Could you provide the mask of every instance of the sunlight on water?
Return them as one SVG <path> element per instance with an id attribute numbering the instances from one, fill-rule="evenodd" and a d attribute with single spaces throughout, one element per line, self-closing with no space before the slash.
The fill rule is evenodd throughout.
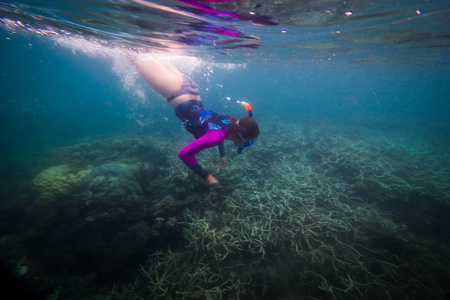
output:
<path id="1" fill-rule="evenodd" d="M 329 59 L 339 61 L 345 58 L 359 62 L 382 63 L 401 62 L 405 59 L 409 61 L 420 54 L 422 62 L 429 62 L 427 58 L 436 59 L 449 44 L 446 31 L 450 12 L 445 1 L 406 1 L 398 3 L 323 0 L 312 6 L 307 3 L 292 1 L 245 1 L 236 5 L 231 1 L 141 1 L 116 1 L 86 0 L 84 6 L 79 6 L 74 1 L 64 2 L 48 0 L 41 4 L 31 1 L 25 1 L 21 4 L 3 4 L 0 8 L 0 26 L 8 31 L 27 31 L 44 36 L 66 36 L 81 35 L 87 38 L 97 38 L 110 45 L 119 43 L 149 47 L 158 52 L 201 57 L 214 57 L 214 60 L 245 61 L 251 57 L 252 61 L 278 60 L 280 56 L 294 60 L 325 61 Z M 383 45 L 374 51 L 372 46 Z"/>
<path id="2" fill-rule="evenodd" d="M 136 50 L 122 45 L 103 45 L 102 40 L 90 39 L 88 40 L 80 36 L 59 36 L 51 38 L 55 44 L 71 50 L 74 55 L 81 54 L 86 55 L 91 58 L 104 60 L 111 63 L 111 70 L 119 77 L 122 84 L 123 90 L 131 95 L 130 99 L 134 99 L 134 101 L 128 100 L 131 107 L 135 106 L 148 107 L 150 104 L 148 98 L 148 85 L 142 81 L 139 73 L 127 57 L 127 53 L 132 52 Z M 188 56 L 169 54 L 160 52 L 151 54 L 159 59 L 169 61 L 177 67 L 182 72 L 190 76 L 196 74 L 208 78 L 213 74 L 215 69 L 221 69 L 231 71 L 236 69 L 245 67 L 245 64 L 239 63 L 225 63 L 215 62 L 211 60 L 202 60 L 193 56 Z M 137 51 L 141 52 L 145 50 L 137 50 Z M 208 84 L 213 85 L 213 83 Z"/>

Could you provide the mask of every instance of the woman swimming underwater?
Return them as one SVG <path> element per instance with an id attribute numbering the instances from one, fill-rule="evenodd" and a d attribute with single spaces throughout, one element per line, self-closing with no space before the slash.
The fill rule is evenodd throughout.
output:
<path id="1" fill-rule="evenodd" d="M 130 59 L 140 72 L 143 77 L 152 87 L 156 91 L 164 97 L 172 106 L 175 110 L 175 114 L 183 123 L 186 128 L 196 139 L 181 149 L 178 155 L 180 159 L 209 185 L 218 185 L 219 181 L 201 166 L 195 157 L 196 154 L 205 149 L 218 146 L 222 164 L 225 165 L 227 162 L 224 149 L 224 140 L 231 140 L 238 148 L 239 154 L 244 147 L 249 147 L 259 135 L 259 128 L 256 121 L 252 118 L 252 111 L 250 105 L 246 103 L 246 109 L 250 115 L 238 120 L 231 116 L 218 114 L 205 108 L 199 94 L 199 89 L 196 83 L 189 77 L 183 74 L 170 63 L 166 61 L 160 61 L 150 54 L 138 54 L 134 53 L 129 55 Z"/>

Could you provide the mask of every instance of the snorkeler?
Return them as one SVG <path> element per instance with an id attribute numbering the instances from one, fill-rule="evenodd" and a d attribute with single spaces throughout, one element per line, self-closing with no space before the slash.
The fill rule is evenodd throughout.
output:
<path id="1" fill-rule="evenodd" d="M 244 147 L 249 147 L 259 135 L 259 128 L 252 116 L 251 106 L 247 103 L 245 107 L 250 115 L 239 120 L 231 116 L 222 115 L 206 109 L 202 102 L 197 84 L 189 77 L 182 73 L 167 61 L 160 61 L 150 54 L 134 54 L 128 56 L 132 62 L 138 69 L 143 77 L 152 87 L 156 91 L 164 97 L 172 106 L 175 110 L 175 114 L 183 123 L 186 129 L 195 137 L 194 141 L 184 147 L 178 154 L 179 158 L 191 169 L 203 179 L 207 185 L 219 185 L 219 181 L 201 166 L 195 158 L 196 154 L 205 149 L 218 146 L 220 156 L 221 160 L 218 166 L 225 166 L 228 162 L 225 156 L 224 143 L 225 139 L 233 142 L 238 148 L 240 154 Z"/>

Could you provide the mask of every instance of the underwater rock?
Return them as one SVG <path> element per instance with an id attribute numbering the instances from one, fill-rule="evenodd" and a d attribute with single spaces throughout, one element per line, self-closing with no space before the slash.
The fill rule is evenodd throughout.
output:
<path id="1" fill-rule="evenodd" d="M 87 156 L 89 159 L 89 160 L 98 162 L 103 161 L 108 161 L 118 157 L 120 154 L 120 152 L 118 151 L 114 151 L 110 149 L 105 150 L 107 151 L 101 151 L 103 150 L 95 149 L 97 150 L 90 151 L 87 155 Z"/>
<path id="2" fill-rule="evenodd" d="M 141 202 L 143 195 L 142 187 L 139 185 L 140 179 L 140 168 L 136 165 L 119 164 L 109 163 L 95 167 L 89 175 L 83 179 L 86 188 L 81 194 L 86 205 L 90 205 L 93 208 L 99 207 L 102 211 L 102 213 L 115 206 L 119 206 L 129 212 L 134 211 L 138 208 L 137 205 Z"/>
<path id="3" fill-rule="evenodd" d="M 164 228 L 167 230 L 171 230 L 175 228 L 178 224 L 178 219 L 175 217 L 170 217 L 165 220 Z"/>
<path id="4" fill-rule="evenodd" d="M 176 208 L 176 203 L 175 199 L 171 196 L 167 196 L 162 199 L 163 200 L 156 201 L 153 207 L 154 213 L 153 213 L 155 217 L 163 217 L 169 215 L 173 215 L 174 212 Z"/>
<path id="5" fill-rule="evenodd" d="M 76 172 L 67 165 L 61 165 L 57 166 L 54 166 L 44 170 L 37 175 L 33 181 L 35 191 L 38 192 L 38 196 L 35 202 L 43 204 L 52 202 L 61 197 L 69 195 L 79 187 L 85 177 L 91 173 L 91 169 L 82 170 Z"/>
<path id="6" fill-rule="evenodd" d="M 84 265 L 85 268 L 92 267 L 96 271 L 103 274 L 108 273 L 123 267 L 120 262 L 130 256 L 142 249 L 149 239 L 153 237 L 149 226 L 143 221 L 138 221 L 138 222 L 120 231 L 116 232 L 112 235 L 108 237 L 101 237 L 95 233 L 83 239 L 78 240 L 76 244 L 76 251 L 75 256 L 78 265 Z"/>
<path id="7" fill-rule="evenodd" d="M 69 189 L 64 193 L 72 193 L 65 201 L 52 202 L 44 206 L 39 204 L 39 207 L 51 211 L 57 212 L 57 218 L 50 220 L 56 226 L 38 226 L 46 230 L 45 242 L 41 241 L 43 246 L 40 252 L 40 259 L 53 267 L 66 268 L 80 272 L 93 272 L 107 273 L 121 267 L 119 262 L 139 251 L 150 238 L 158 233 L 151 229 L 152 217 L 147 217 L 144 194 L 139 183 L 142 175 L 140 166 L 117 163 L 109 163 L 95 167 L 85 176 L 81 180 L 76 191 Z M 61 174 L 65 174 L 62 169 Z"/>
<path id="8" fill-rule="evenodd" d="M 153 197 L 143 188 L 154 180 L 159 171 L 151 163 L 145 162 L 126 164 L 122 161 L 108 163 L 74 173 L 65 165 L 49 168 L 37 176 L 34 183 L 42 204 L 35 203 L 28 213 L 29 217 L 22 237 L 31 246 L 25 251 L 34 253 L 46 266 L 80 274 L 108 274 L 126 268 L 124 261 L 130 262 L 135 260 L 134 256 L 138 256 L 165 241 L 167 236 L 174 237 L 179 231 L 179 214 L 174 196 Z M 39 251 L 34 243 L 39 236 Z M 61 201 L 54 201 L 59 197 L 65 196 Z"/>
<path id="9" fill-rule="evenodd" d="M 134 177 L 136 174 L 137 170 L 137 166 L 133 165 L 129 165 L 121 163 L 106 163 L 108 164 L 103 164 L 98 166 L 93 169 L 90 175 L 91 178 L 94 177 L 101 175 L 122 176 L 124 176 L 129 179 Z"/>

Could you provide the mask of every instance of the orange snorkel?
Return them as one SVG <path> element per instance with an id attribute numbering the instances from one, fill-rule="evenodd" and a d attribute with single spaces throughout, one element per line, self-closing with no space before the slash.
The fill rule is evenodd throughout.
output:
<path id="1" fill-rule="evenodd" d="M 252 109 L 250 104 L 248 103 L 244 103 L 245 108 L 247 111 L 250 117 L 253 117 Z"/>

